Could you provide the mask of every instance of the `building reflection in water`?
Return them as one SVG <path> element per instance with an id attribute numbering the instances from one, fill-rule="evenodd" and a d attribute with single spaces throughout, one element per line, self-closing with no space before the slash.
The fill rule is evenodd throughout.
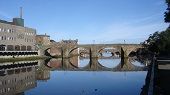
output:
<path id="1" fill-rule="evenodd" d="M 28 90 L 37 86 L 35 74 L 36 67 L 38 64 L 38 62 L 34 61 L 30 62 L 20 62 L 12 63 L 14 62 L 2 63 L 0 65 L 0 95 L 13 95 L 17 94 L 17 95 L 19 94 L 24 95 L 24 91 Z"/>
<path id="2" fill-rule="evenodd" d="M 50 79 L 50 68 L 46 66 L 45 65 L 45 61 L 44 60 L 40 60 L 38 61 L 39 65 L 36 70 L 36 78 L 37 80 L 46 81 L 49 79 Z"/>

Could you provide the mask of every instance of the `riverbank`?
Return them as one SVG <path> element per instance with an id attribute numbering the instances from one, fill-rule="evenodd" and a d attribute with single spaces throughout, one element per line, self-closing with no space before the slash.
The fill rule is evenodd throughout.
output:
<path id="1" fill-rule="evenodd" d="M 5 62 L 10 62 L 23 61 L 23 60 L 26 61 L 32 60 L 45 59 L 50 58 L 46 56 L 33 56 L 31 57 L 23 57 L 9 58 L 0 58 L 0 63 Z"/>
<path id="2" fill-rule="evenodd" d="M 170 81 L 170 58 L 168 57 L 164 58 L 166 57 L 161 57 L 157 59 L 157 64 L 158 64 L 157 68 L 156 83 L 155 81 L 156 89 L 156 93 L 159 94 L 166 95 L 170 95 L 170 89 L 169 91 L 170 85 L 169 86 L 170 82 L 169 79 Z"/>

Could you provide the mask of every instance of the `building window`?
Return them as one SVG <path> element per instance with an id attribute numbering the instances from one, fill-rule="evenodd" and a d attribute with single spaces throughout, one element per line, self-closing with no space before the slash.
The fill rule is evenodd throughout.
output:
<path id="1" fill-rule="evenodd" d="M 2 85 L 2 81 L 0 81 L 0 85 Z"/>
<path id="2" fill-rule="evenodd" d="M 3 32 L 6 32 L 6 29 L 4 27 Z"/>
<path id="3" fill-rule="evenodd" d="M 4 30 L 5 29 L 1 28 L 1 32 L 4 32 Z"/>
<path id="4" fill-rule="evenodd" d="M 15 46 L 15 51 L 20 51 L 20 46 L 18 45 Z"/>
<path id="5" fill-rule="evenodd" d="M 4 36 L 4 40 L 6 40 L 6 36 Z"/>
<path id="6" fill-rule="evenodd" d="M 9 51 L 13 51 L 14 49 L 13 45 L 7 45 L 7 50 Z"/>
<path id="7" fill-rule="evenodd" d="M 5 45 L 1 44 L 0 47 L 0 51 L 5 51 Z"/>
<path id="8" fill-rule="evenodd" d="M 21 51 L 26 51 L 26 46 L 21 46 Z"/>
<path id="9" fill-rule="evenodd" d="M 10 33 L 10 29 L 7 29 L 7 32 Z"/>
<path id="10" fill-rule="evenodd" d="M 10 40 L 10 37 L 7 37 L 7 40 Z"/>
<path id="11" fill-rule="evenodd" d="M 13 30 L 11 28 L 11 33 L 13 33 Z"/>
<path id="12" fill-rule="evenodd" d="M 31 51 L 32 50 L 31 46 L 27 46 L 27 51 Z"/>

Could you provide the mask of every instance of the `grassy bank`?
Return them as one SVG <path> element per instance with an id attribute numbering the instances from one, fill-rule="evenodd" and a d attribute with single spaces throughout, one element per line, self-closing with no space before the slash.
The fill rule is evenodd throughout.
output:
<path id="1" fill-rule="evenodd" d="M 11 58 L 0 58 L 0 62 L 10 62 L 23 61 L 28 61 L 31 60 L 29 61 L 33 60 L 44 59 L 46 59 L 50 57 L 42 56 L 35 56 L 37 57 L 34 56 L 32 57 L 25 57 Z"/>

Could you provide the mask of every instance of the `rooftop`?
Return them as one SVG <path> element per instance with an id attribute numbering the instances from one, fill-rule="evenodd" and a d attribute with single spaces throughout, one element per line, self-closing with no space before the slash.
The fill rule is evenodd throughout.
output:
<path id="1" fill-rule="evenodd" d="M 35 36 L 44 37 L 49 37 L 51 36 L 44 34 L 46 35 L 37 35 Z"/>

